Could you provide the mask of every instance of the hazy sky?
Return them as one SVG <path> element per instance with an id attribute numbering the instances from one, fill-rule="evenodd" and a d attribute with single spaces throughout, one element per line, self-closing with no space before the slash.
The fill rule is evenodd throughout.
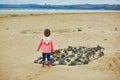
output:
<path id="1" fill-rule="evenodd" d="M 120 0 L 0 0 L 0 4 L 46 4 L 44 3 L 49 4 L 51 4 L 56 5 L 58 4 L 63 5 L 61 4 L 65 5 L 64 4 L 70 5 L 68 4 L 120 4 Z"/>

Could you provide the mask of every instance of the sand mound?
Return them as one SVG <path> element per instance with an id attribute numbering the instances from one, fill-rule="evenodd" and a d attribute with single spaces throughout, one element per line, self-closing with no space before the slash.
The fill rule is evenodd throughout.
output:
<path id="1" fill-rule="evenodd" d="M 116 72 L 120 73 L 120 53 L 117 53 L 113 54 L 107 55 L 103 57 L 98 60 L 96 61 L 98 62 L 94 62 L 90 64 L 92 65 L 91 68 L 97 70 L 95 69 L 102 71 L 109 71 Z M 94 67 L 93 65 L 94 63 Z"/>

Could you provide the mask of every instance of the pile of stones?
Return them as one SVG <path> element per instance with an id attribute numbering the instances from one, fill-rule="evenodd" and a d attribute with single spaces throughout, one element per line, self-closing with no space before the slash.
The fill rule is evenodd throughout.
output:
<path id="1" fill-rule="evenodd" d="M 103 56 L 104 56 L 104 49 L 106 48 L 101 47 L 103 46 L 97 45 L 97 47 L 86 47 L 82 46 L 76 47 L 69 46 L 66 48 L 62 49 L 58 49 L 51 53 L 51 62 L 52 66 L 61 65 L 66 65 L 70 66 L 81 65 L 90 63 L 90 62 L 99 58 Z M 42 57 L 38 57 L 38 59 L 34 60 L 34 63 L 39 63 L 40 65 L 42 61 Z"/>

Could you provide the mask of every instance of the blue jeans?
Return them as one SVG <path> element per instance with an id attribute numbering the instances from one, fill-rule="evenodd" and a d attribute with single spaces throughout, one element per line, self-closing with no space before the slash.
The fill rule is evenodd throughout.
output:
<path id="1" fill-rule="evenodd" d="M 50 61 L 50 53 L 42 53 L 42 61 L 46 61 L 45 60 L 47 56 L 47 61 Z"/>

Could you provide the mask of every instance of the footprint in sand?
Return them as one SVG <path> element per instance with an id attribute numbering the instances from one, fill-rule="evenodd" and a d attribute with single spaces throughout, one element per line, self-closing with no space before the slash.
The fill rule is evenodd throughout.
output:
<path id="1" fill-rule="evenodd" d="M 36 71 L 35 76 L 38 76 L 43 75 L 53 70 L 51 69 L 53 68 L 44 67 L 46 68 L 41 68 L 37 73 Z"/>
<path id="2" fill-rule="evenodd" d="M 40 68 L 40 70 L 35 73 L 36 74 L 26 76 L 27 79 L 30 80 L 34 80 L 42 75 L 43 75 L 49 72 L 50 70 L 51 72 L 51 68 L 46 67 L 44 68 Z"/>
<path id="3" fill-rule="evenodd" d="M 31 78 L 29 78 L 29 80 L 34 80 Z"/>
<path id="4" fill-rule="evenodd" d="M 33 78 L 29 75 L 25 77 L 28 78 L 26 79 L 33 80 Z"/>

